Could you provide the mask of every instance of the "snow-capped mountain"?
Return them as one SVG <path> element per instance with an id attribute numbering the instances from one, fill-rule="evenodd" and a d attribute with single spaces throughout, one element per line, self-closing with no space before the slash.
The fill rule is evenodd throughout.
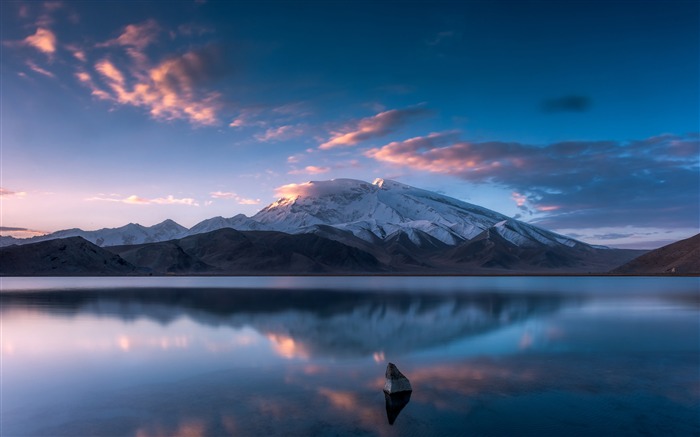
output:
<path id="1" fill-rule="evenodd" d="M 124 226 L 116 228 L 107 228 L 91 231 L 85 231 L 77 228 L 58 231 L 50 234 L 24 239 L 14 239 L 2 245 L 17 244 L 24 244 L 63 238 L 74 237 L 79 236 L 99 246 L 111 246 L 137 244 L 164 241 L 170 240 L 184 236 L 188 229 L 169 219 L 155 225 L 148 227 L 143 226 L 139 224 L 130 223 Z"/>
<path id="2" fill-rule="evenodd" d="M 164 241 L 226 228 L 244 231 L 253 230 L 271 230 L 294 234 L 313 233 L 329 236 L 328 227 L 347 233 L 369 244 L 406 238 L 416 246 L 435 246 L 436 241 L 451 247 L 473 239 L 485 231 L 494 232 L 517 247 L 553 246 L 564 245 L 570 247 L 589 246 L 573 239 L 515 220 L 497 212 L 433 192 L 413 187 L 391 180 L 377 179 L 372 183 L 351 179 L 336 179 L 325 181 L 314 181 L 294 186 L 294 190 L 251 217 L 240 214 L 229 218 L 217 217 L 205 220 L 188 229 L 170 220 L 148 227 L 131 223 L 122 227 L 89 231 L 78 229 L 63 230 L 47 235 L 25 239 L 4 239 L 2 245 L 29 243 L 67 237 L 80 236 L 100 246 L 110 246 L 136 244 Z"/>
<path id="3" fill-rule="evenodd" d="M 421 245 L 425 234 L 448 245 L 456 245 L 474 238 L 490 229 L 518 247 L 543 245 L 556 246 L 561 244 L 571 247 L 585 244 L 572 239 L 513 219 L 494 211 L 433 192 L 416 188 L 390 180 L 378 179 L 371 183 L 350 179 L 310 182 L 297 186 L 297 191 L 276 201 L 253 216 L 252 220 L 266 225 L 269 229 L 290 233 L 312 232 L 320 225 L 327 225 L 350 232 L 357 237 L 368 242 L 388 239 L 403 232 L 414 244 Z"/>
<path id="4" fill-rule="evenodd" d="M 287 186 L 285 195 L 250 218 L 241 214 L 229 218 L 213 217 L 187 229 L 170 220 L 150 227 L 132 224 L 119 228 L 88 231 L 73 229 L 15 242 L 21 244 L 66 237 L 80 236 L 102 247 L 118 246 L 108 249 L 140 269 L 157 274 L 175 273 L 184 274 L 267 274 L 271 272 L 307 273 L 354 272 L 403 272 L 482 273 L 607 272 L 640 254 L 633 251 L 598 248 L 508 217 L 494 211 L 433 192 L 416 188 L 393 181 L 378 179 L 371 183 L 350 179 L 338 179 Z M 19 247 L 10 247 L 0 252 L 11 258 Z"/>
<path id="5" fill-rule="evenodd" d="M 270 230 L 267 226 L 248 217 L 243 214 L 239 214 L 233 217 L 227 218 L 219 216 L 204 220 L 186 231 L 185 235 L 188 236 L 209 232 L 224 228 L 230 228 L 238 230 Z"/>

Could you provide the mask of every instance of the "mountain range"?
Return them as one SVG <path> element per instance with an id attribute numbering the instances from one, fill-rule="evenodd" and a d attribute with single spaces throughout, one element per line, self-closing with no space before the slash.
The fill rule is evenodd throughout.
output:
<path id="1" fill-rule="evenodd" d="M 38 242 L 44 251 L 51 240 L 80 237 L 107 253 L 115 254 L 133 267 L 135 272 L 159 274 L 224 274 L 372 272 L 479 273 L 606 272 L 640 255 L 643 251 L 611 249 L 592 245 L 513 219 L 494 211 L 440 194 L 388 180 L 378 179 L 371 183 L 350 179 L 337 179 L 296 185 L 295 193 L 281 198 L 250 217 L 240 214 L 230 218 L 216 217 L 205 220 L 188 229 L 169 219 L 150 228 L 132 223 L 119 228 L 90 231 L 71 229 L 28 239 L 2 238 L 2 245 L 16 245 L 2 249 L 3 257 L 26 244 Z M 72 243 L 76 250 L 85 251 L 87 247 Z M 4 265 L 1 274 L 13 274 Z M 84 255 L 74 254 L 74 260 Z"/>

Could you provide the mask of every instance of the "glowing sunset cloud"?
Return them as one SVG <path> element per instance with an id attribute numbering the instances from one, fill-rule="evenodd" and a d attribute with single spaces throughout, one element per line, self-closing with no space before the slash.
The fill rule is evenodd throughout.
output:
<path id="1" fill-rule="evenodd" d="M 395 109 L 382 112 L 374 116 L 361 119 L 355 126 L 348 126 L 343 130 L 350 130 L 346 132 L 335 133 L 333 137 L 319 146 L 320 149 L 329 149 L 341 146 L 351 146 L 372 138 L 376 138 L 388 135 L 415 118 L 427 115 L 429 111 L 422 107 L 415 107 L 404 109 Z"/>
<path id="2" fill-rule="evenodd" d="M 268 334 L 267 337 L 270 341 L 275 352 L 281 357 L 289 359 L 308 359 L 309 355 L 308 351 L 304 347 L 289 336 L 273 334 Z"/>
<path id="3" fill-rule="evenodd" d="M 139 50 L 143 50 L 157 39 L 160 28 L 156 21 L 151 19 L 142 23 L 136 24 L 130 24 L 126 26 L 121 34 L 116 38 L 97 45 L 102 47 L 115 46 L 130 46 Z"/>
<path id="4" fill-rule="evenodd" d="M 306 166 L 305 168 L 298 170 L 293 170 L 288 173 L 291 174 L 304 174 L 315 175 L 327 173 L 332 169 L 330 167 L 316 166 Z"/>
<path id="5" fill-rule="evenodd" d="M 24 40 L 25 43 L 48 55 L 53 54 L 56 50 L 56 46 L 57 40 L 55 34 L 51 31 L 47 29 L 38 28 L 34 34 L 27 37 Z"/>
<path id="6" fill-rule="evenodd" d="M 490 183 L 517 190 L 512 196 L 518 207 L 524 207 L 526 200 L 541 212 L 564 211 L 563 215 L 557 217 L 558 223 L 574 222 L 582 224 L 591 219 L 591 214 L 609 215 L 611 210 L 618 208 L 636 212 L 641 216 L 668 216 L 658 210 L 652 197 L 662 192 L 667 194 L 664 203 L 687 209 L 692 202 L 696 207 L 689 207 L 697 213 L 697 205 L 683 189 L 690 179 L 696 179 L 700 157 L 700 139 L 694 134 L 685 136 L 667 135 L 629 142 L 566 142 L 537 146 L 518 143 L 491 142 L 475 143 L 457 140 L 455 132 L 433 134 L 390 143 L 382 147 L 369 149 L 365 155 L 376 160 L 427 172 L 449 174 L 474 183 Z M 628 194 L 632 187 L 639 193 L 637 202 L 630 202 Z M 539 221 L 551 225 L 553 215 Z M 595 210 L 595 204 L 609 209 Z M 606 186 L 616 189 L 602 190 Z M 585 218 L 579 214 L 585 211 Z M 630 217 L 625 214 L 625 222 Z"/>
<path id="7" fill-rule="evenodd" d="M 90 197 L 85 199 L 87 201 L 95 201 L 114 202 L 138 205 L 176 205 L 199 206 L 199 204 L 194 198 L 176 198 L 171 195 L 165 197 L 150 199 L 144 198 L 136 195 L 132 195 L 125 198 L 121 198 L 117 195 L 107 197 L 101 196 Z"/>

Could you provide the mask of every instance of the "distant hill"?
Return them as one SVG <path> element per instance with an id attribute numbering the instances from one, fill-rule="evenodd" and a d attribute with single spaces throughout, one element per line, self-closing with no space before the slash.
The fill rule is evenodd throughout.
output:
<path id="1" fill-rule="evenodd" d="M 650 274 L 700 274 L 700 233 L 694 236 L 662 247 L 651 251 L 613 270 L 611 273 L 622 274 L 633 274 L 637 275 Z"/>
<path id="2" fill-rule="evenodd" d="M 17 246 L 17 245 L 0 248 L 0 275 L 8 276 L 12 275 L 17 276 L 28 275 L 32 276 L 73 275 L 126 275 L 144 273 L 120 257 L 80 237 L 71 237 Z"/>
<path id="3" fill-rule="evenodd" d="M 384 270 L 382 264 L 372 255 L 359 249 L 325 238 L 311 234 L 298 234 L 294 235 L 271 231 L 238 231 L 228 228 L 165 242 L 126 246 L 115 246 L 108 249 L 136 266 L 147 268 L 154 273 L 198 274 L 204 272 L 218 274 L 257 274 L 284 273 L 288 274 L 311 273 L 372 273 Z"/>

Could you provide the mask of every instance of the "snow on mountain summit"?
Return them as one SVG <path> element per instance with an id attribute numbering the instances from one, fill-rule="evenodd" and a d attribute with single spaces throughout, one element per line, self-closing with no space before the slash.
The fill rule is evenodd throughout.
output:
<path id="1" fill-rule="evenodd" d="M 283 187 L 281 198 L 254 215 L 252 219 L 267 226 L 272 230 L 294 233 L 313 231 L 314 226 L 327 225 L 352 232 L 356 236 L 367 241 L 377 238 L 382 240 L 399 232 L 404 232 L 415 238 L 415 231 L 419 231 L 450 245 L 471 239 L 500 222 L 513 221 L 508 216 L 446 196 L 393 181 L 379 178 L 372 183 L 351 179 L 337 179 L 325 181 L 313 181 L 302 184 L 294 184 Z M 545 231 L 539 232 L 532 226 L 517 221 L 519 230 L 528 230 L 523 234 L 513 235 L 511 229 L 508 234 L 517 246 L 532 243 L 558 244 L 555 235 Z"/>

